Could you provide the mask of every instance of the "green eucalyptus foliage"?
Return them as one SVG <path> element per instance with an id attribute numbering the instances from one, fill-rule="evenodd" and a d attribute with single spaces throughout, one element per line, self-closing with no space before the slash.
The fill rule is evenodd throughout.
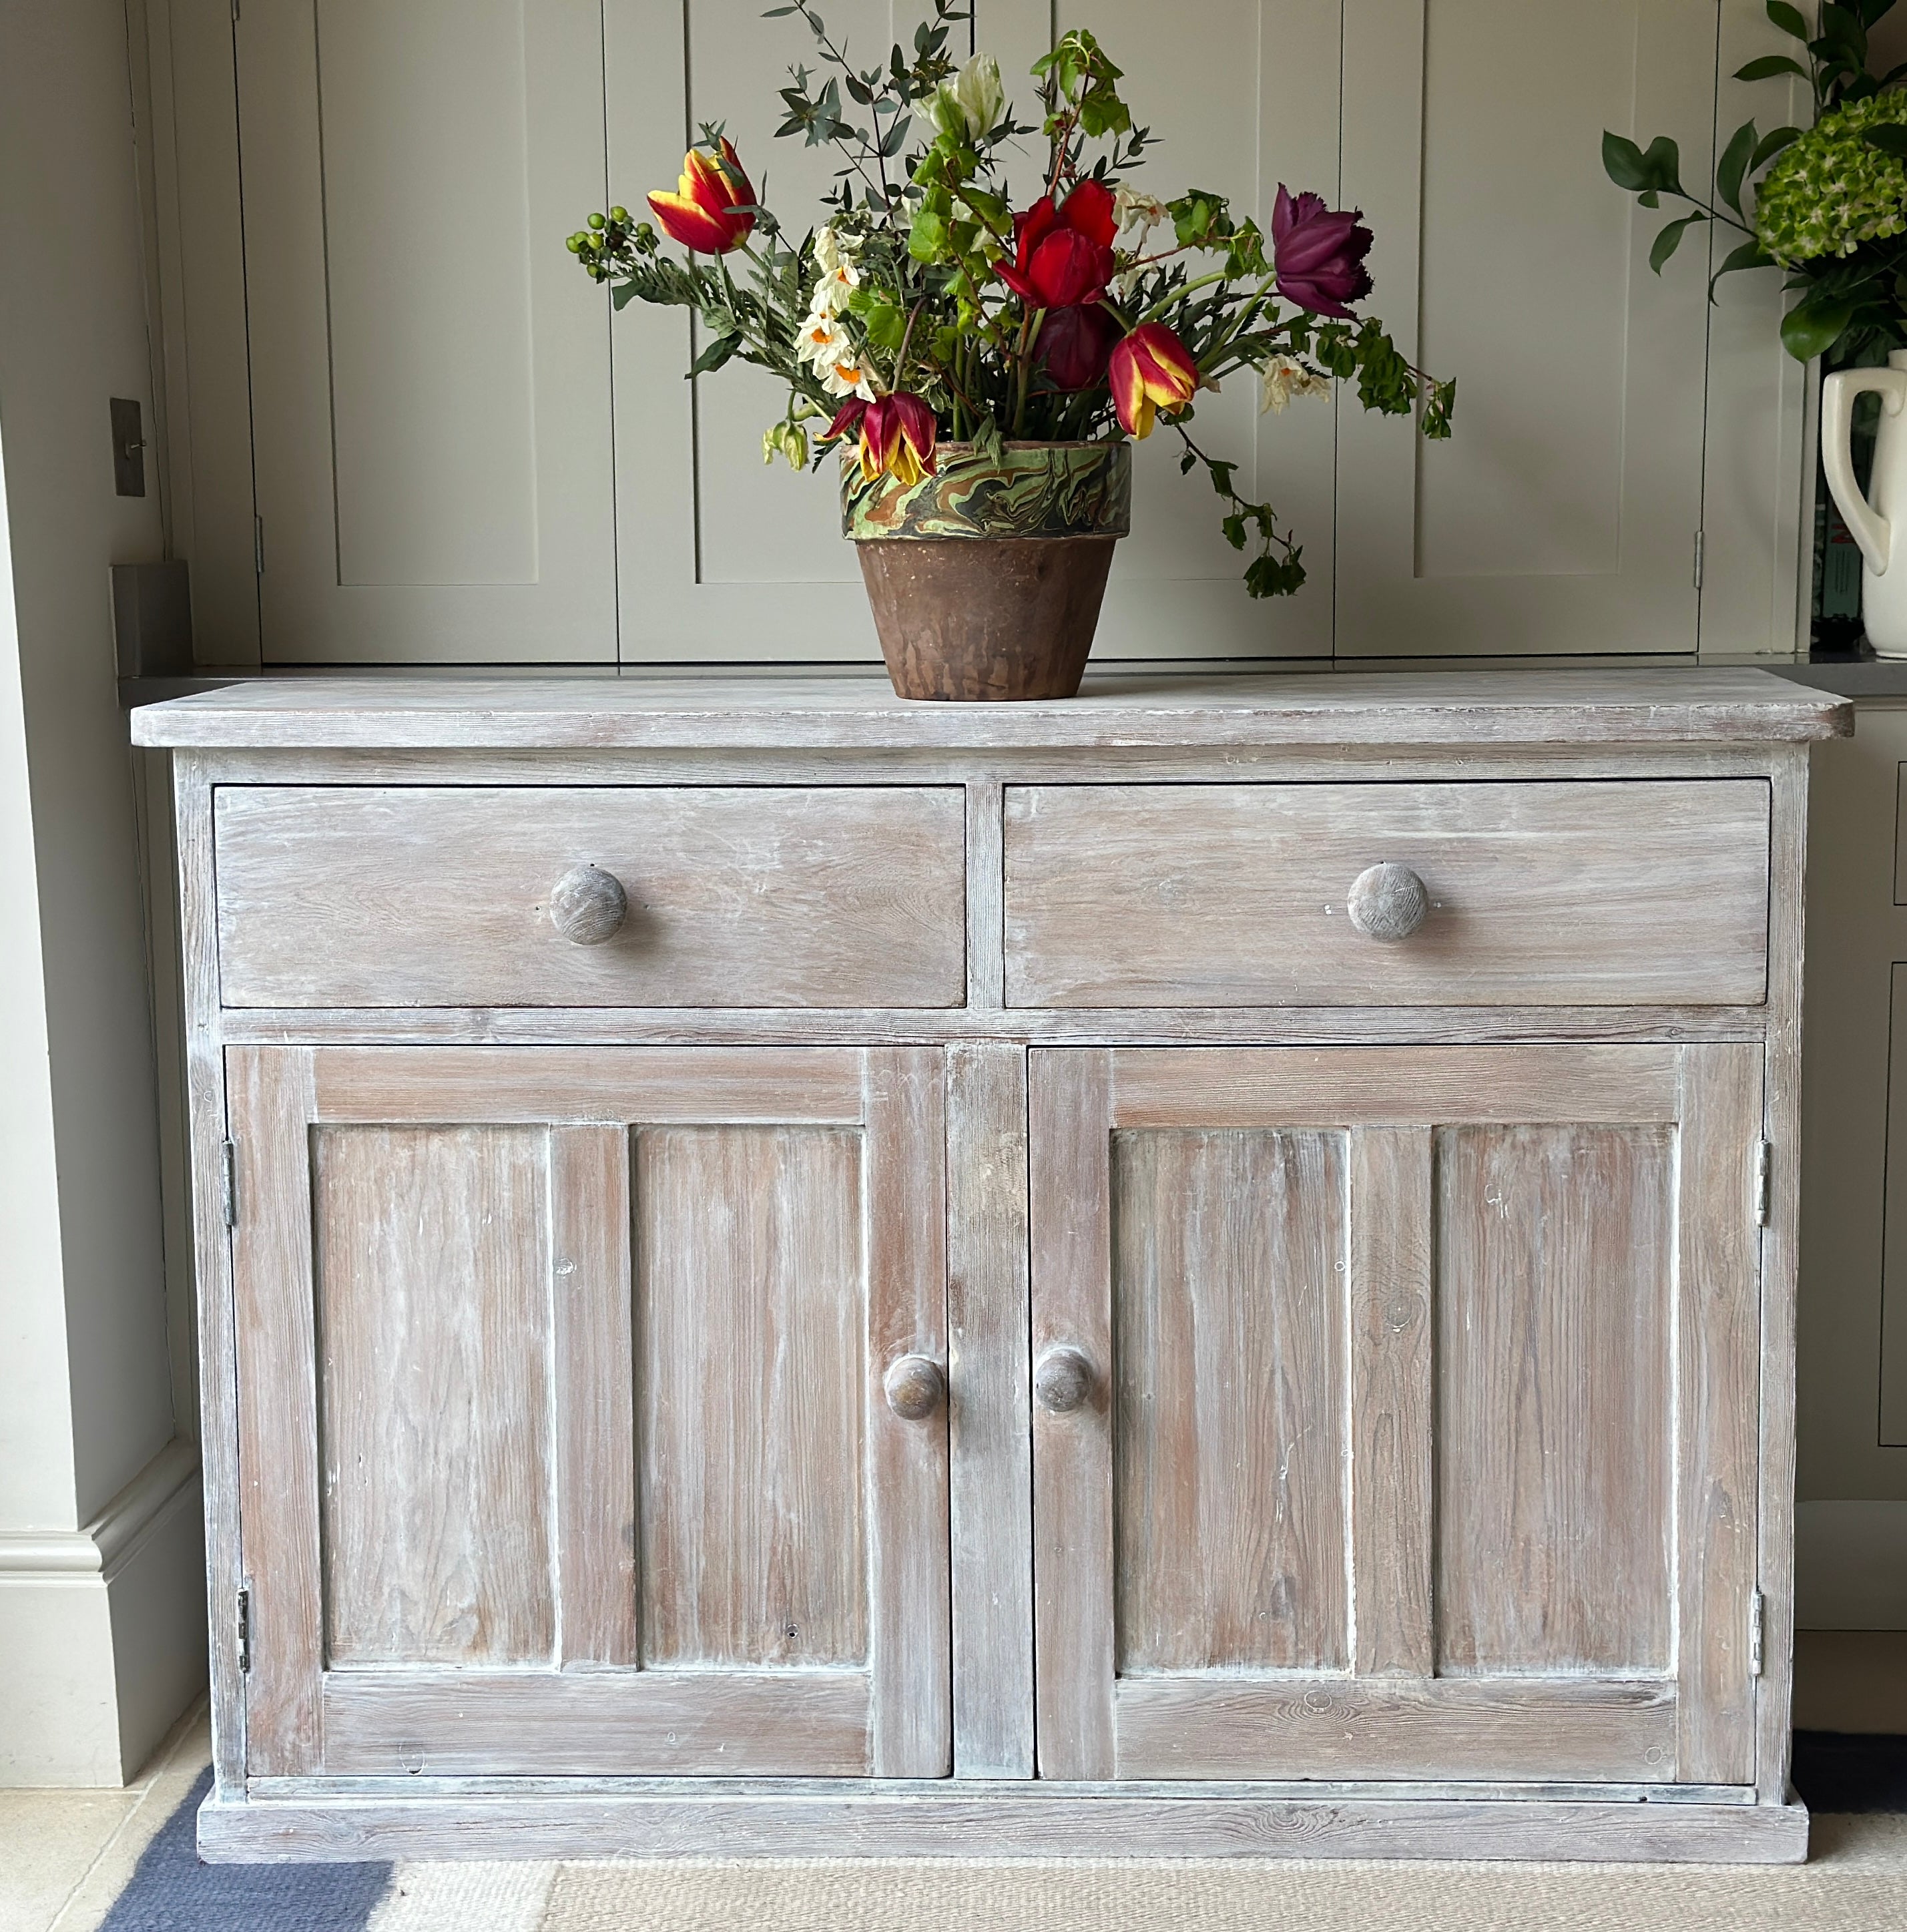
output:
<path id="1" fill-rule="evenodd" d="M 1739 68 L 1734 78 L 1747 82 L 1800 79 L 1810 83 L 1816 113 L 1810 129 L 1783 125 L 1763 134 L 1752 119 L 1735 130 L 1717 158 L 1713 198 L 1705 201 L 1681 185 L 1678 143 L 1660 135 L 1645 147 L 1610 132 L 1603 135 L 1603 158 L 1608 176 L 1649 209 L 1661 207 L 1665 195 L 1690 207 L 1663 225 L 1651 248 L 1650 266 L 1659 274 L 1690 232 L 1706 224 L 1735 230 L 1741 237 L 1715 265 L 1710 289 L 1727 274 L 1774 267 L 1788 272 L 1784 286 L 1798 297 L 1781 325 L 1783 344 L 1800 361 L 1822 356 L 1834 367 L 1878 362 L 1907 343 L 1907 63 L 1881 76 L 1868 72 L 1868 30 L 1893 9 L 1897 0 L 1858 0 L 1820 5 L 1816 28 L 1789 0 L 1766 0 L 1768 20 L 1798 44 L 1795 54 L 1762 56 Z"/>

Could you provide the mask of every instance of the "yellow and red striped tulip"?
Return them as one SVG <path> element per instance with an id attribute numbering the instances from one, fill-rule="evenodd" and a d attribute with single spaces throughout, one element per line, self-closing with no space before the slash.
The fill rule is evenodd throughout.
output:
<path id="1" fill-rule="evenodd" d="M 1176 412 L 1189 404 L 1202 381 L 1195 361 L 1174 331 L 1161 323 L 1149 322 L 1135 329 L 1112 349 L 1108 378 L 1119 420 L 1129 434 L 1141 440 L 1151 433 L 1156 411 Z"/>
<path id="2" fill-rule="evenodd" d="M 936 470 L 935 451 L 937 425 L 934 412 L 920 397 L 905 392 L 883 396 L 868 405 L 861 418 L 860 464 L 863 479 L 870 482 L 883 472 L 891 475 L 904 488 L 910 488 Z"/>
<path id="3" fill-rule="evenodd" d="M 646 199 L 659 224 L 670 237 L 693 250 L 723 255 L 740 245 L 752 230 L 756 218 L 752 212 L 738 212 L 752 208 L 756 194 L 730 142 L 721 136 L 714 155 L 693 148 L 685 155 L 679 192 L 653 191 Z"/>

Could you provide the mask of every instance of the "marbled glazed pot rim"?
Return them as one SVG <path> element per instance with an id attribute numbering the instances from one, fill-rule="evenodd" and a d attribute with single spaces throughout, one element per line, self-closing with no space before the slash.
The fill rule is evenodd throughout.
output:
<path id="1" fill-rule="evenodd" d="M 887 475 L 865 481 L 856 463 L 844 460 L 841 485 L 843 534 L 853 541 L 1123 537 L 1130 530 L 1131 443 L 1108 441 L 1062 442 L 1009 441 L 996 455 L 983 455 L 967 443 L 942 443 L 935 472 L 909 486 Z"/>

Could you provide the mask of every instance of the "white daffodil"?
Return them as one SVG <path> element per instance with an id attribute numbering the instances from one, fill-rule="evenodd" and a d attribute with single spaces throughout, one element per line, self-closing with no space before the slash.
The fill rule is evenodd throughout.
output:
<path id="1" fill-rule="evenodd" d="M 1151 230 L 1170 219 L 1165 205 L 1158 198 L 1122 185 L 1114 191 L 1114 219 L 1120 230 L 1135 226 L 1138 230 L 1138 242 L 1142 247 L 1145 235 Z"/>
<path id="2" fill-rule="evenodd" d="M 1282 412 L 1293 398 L 1321 397 L 1330 394 L 1331 386 L 1328 379 L 1310 369 L 1297 358 L 1285 354 L 1273 356 L 1263 366 L 1261 412 Z"/>
<path id="3" fill-rule="evenodd" d="M 854 354 L 844 352 L 834 360 L 817 367 L 824 389 L 829 395 L 844 398 L 856 394 L 871 402 L 875 399 L 869 370 Z"/>
<path id="4" fill-rule="evenodd" d="M 820 368 L 852 352 L 852 344 L 835 316 L 818 308 L 805 319 L 797 334 L 796 346 L 799 356 Z"/>
<path id="5" fill-rule="evenodd" d="M 851 258 L 852 244 L 847 239 L 839 236 L 831 226 L 825 226 L 814 232 L 812 240 L 812 250 L 816 265 L 824 274 L 831 273 Z"/>
<path id="6" fill-rule="evenodd" d="M 812 298 L 812 308 L 817 314 L 836 315 L 847 310 L 853 291 L 860 283 L 859 274 L 852 262 L 842 257 L 816 282 Z"/>

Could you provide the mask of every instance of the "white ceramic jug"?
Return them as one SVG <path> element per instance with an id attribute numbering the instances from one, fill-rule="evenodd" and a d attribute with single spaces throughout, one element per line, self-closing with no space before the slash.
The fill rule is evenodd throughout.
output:
<path id="1" fill-rule="evenodd" d="M 1828 486 L 1863 555 L 1863 614 L 1867 639 L 1879 656 L 1907 658 L 1907 423 L 1901 415 L 1907 399 L 1907 351 L 1896 350 L 1889 356 L 1888 367 L 1850 369 L 1828 375 L 1823 383 L 1821 418 L 1822 452 Z M 1850 436 L 1855 398 L 1868 390 L 1880 394 L 1882 407 L 1870 480 L 1870 498 L 1862 497 L 1852 463 Z"/>

